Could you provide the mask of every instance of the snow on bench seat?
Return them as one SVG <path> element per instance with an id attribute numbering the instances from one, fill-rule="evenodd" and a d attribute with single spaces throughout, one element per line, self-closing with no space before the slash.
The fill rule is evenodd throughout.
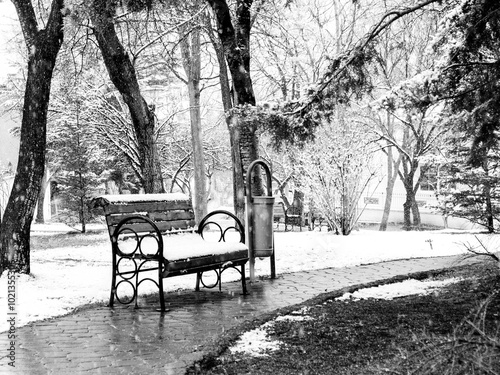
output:
<path id="1" fill-rule="evenodd" d="M 171 235 L 163 236 L 164 242 L 164 258 L 168 260 L 169 262 L 174 261 L 205 256 L 221 256 L 237 252 L 243 252 L 248 254 L 248 248 L 246 244 L 239 242 L 211 242 L 204 240 L 198 233 L 181 233 Z"/>
<path id="2" fill-rule="evenodd" d="M 164 258 L 168 261 L 166 265 L 164 276 L 176 271 L 188 270 L 192 268 L 198 268 L 218 264 L 228 266 L 234 261 L 248 258 L 248 247 L 243 243 L 210 242 L 206 241 L 198 234 L 177 234 L 164 237 Z"/>
<path id="3" fill-rule="evenodd" d="M 117 204 L 121 203 L 126 204 L 142 202 L 166 202 L 185 201 L 189 201 L 189 197 L 185 194 L 181 193 L 164 193 L 160 194 L 124 194 L 106 195 L 97 199 L 104 199 L 110 203 Z"/>

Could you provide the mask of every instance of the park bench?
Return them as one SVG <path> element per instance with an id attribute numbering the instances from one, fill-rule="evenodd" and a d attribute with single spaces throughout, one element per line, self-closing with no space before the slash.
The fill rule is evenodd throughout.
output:
<path id="1" fill-rule="evenodd" d="M 134 301 L 137 308 L 138 286 L 145 281 L 151 281 L 159 288 L 161 311 L 165 311 L 165 302 L 163 290 L 163 279 L 186 274 L 196 274 L 196 291 L 200 290 L 200 283 L 207 288 L 221 287 L 221 273 L 230 267 L 240 272 L 243 294 L 246 294 L 245 265 L 249 258 L 248 249 L 246 244 L 244 227 L 235 215 L 227 211 L 221 210 L 214 211 L 205 216 L 196 228 L 194 213 L 190 199 L 185 194 L 174 193 L 164 194 L 106 195 L 95 199 L 95 205 L 103 207 L 112 246 L 112 280 L 109 306 L 113 306 L 115 297 L 119 303 L 128 304 Z M 207 271 L 216 271 L 216 282 L 210 285 L 205 285 L 202 274 Z M 128 288 L 132 295 L 121 296 L 118 292 L 121 287 Z M 139 278 L 146 272 L 153 272 L 157 274 L 154 279 L 150 277 Z"/>
<path id="2" fill-rule="evenodd" d="M 307 224 L 309 228 L 309 230 L 314 230 L 317 226 L 321 232 L 322 228 L 323 224 L 327 224 L 323 216 L 319 213 L 313 212 L 309 212 L 307 216 Z"/>
<path id="3" fill-rule="evenodd" d="M 286 210 L 284 202 L 275 202 L 273 208 L 273 220 L 276 225 L 276 229 L 280 229 L 279 228 L 280 223 L 284 223 L 284 231 L 293 230 L 294 226 L 300 227 L 300 231 L 302 228 L 304 219 L 303 214 L 301 209 L 297 207 L 291 206 Z"/>
<path id="4" fill-rule="evenodd" d="M 285 208 L 284 203 L 280 201 L 281 202 L 275 202 L 273 206 L 273 221 L 276 225 L 276 229 L 279 229 L 279 225 L 281 222 L 285 223 Z"/>
<path id="5" fill-rule="evenodd" d="M 304 221 L 302 208 L 298 207 L 292 206 L 285 210 L 285 231 L 289 230 L 293 231 L 293 227 L 296 226 L 300 228 L 300 231 L 302 231 L 303 221 Z"/>

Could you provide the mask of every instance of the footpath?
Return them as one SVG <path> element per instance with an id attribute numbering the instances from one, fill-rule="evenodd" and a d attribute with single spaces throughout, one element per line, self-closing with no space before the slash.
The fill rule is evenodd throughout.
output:
<path id="1" fill-rule="evenodd" d="M 69 315 L 35 323 L 17 329 L 15 367 L 8 366 L 6 355 L 10 344 L 6 333 L 0 334 L 0 374 L 162 374 L 184 374 L 185 370 L 209 350 L 210 342 L 220 334 L 244 321 L 280 308 L 301 303 L 318 295 L 355 285 L 385 280 L 397 276 L 420 272 L 439 270 L 463 264 L 463 256 L 401 260 L 346 268 L 333 268 L 278 275 L 277 279 L 263 279 L 249 285 L 250 295 L 241 295 L 241 285 L 237 282 L 223 284 L 223 292 L 209 290 L 198 292 L 189 290 L 166 294 L 168 312 L 162 313 L 158 312 L 159 303 L 153 299 L 139 301 L 141 308 L 135 309 L 131 306 L 116 306 L 112 309 L 105 306 L 87 307 Z"/>

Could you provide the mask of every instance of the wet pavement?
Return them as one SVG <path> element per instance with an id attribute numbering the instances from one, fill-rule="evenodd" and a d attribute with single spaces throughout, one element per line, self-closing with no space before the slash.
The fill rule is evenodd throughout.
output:
<path id="1" fill-rule="evenodd" d="M 131 306 L 116 306 L 112 309 L 105 306 L 86 308 L 70 315 L 28 325 L 17 329 L 16 368 L 7 366 L 8 339 L 6 333 L 0 334 L 0 374 L 182 374 L 195 361 L 202 358 L 210 341 L 220 334 L 244 321 L 283 307 L 300 303 L 325 292 L 331 292 L 345 287 L 387 279 L 396 276 L 418 272 L 442 269 L 462 264 L 462 256 L 401 260 L 347 268 L 334 268 L 278 275 L 277 279 L 263 279 L 249 285 L 250 295 L 241 296 L 241 284 L 237 282 L 223 283 L 221 292 L 210 290 L 196 292 L 190 290 L 166 294 L 168 312 L 162 313 L 158 311 L 158 300 L 139 300 L 141 308 L 135 309 Z"/>

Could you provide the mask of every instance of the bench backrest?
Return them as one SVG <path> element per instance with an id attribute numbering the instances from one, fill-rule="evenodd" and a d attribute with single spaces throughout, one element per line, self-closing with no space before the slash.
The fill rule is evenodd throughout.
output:
<path id="1" fill-rule="evenodd" d="M 275 202 L 273 206 L 273 212 L 275 220 L 286 217 L 285 216 L 285 210 L 284 203 L 282 202 Z"/>
<path id="2" fill-rule="evenodd" d="M 113 195 L 106 195 L 95 199 L 95 203 L 103 208 L 106 218 L 109 234 L 112 235 L 119 222 L 125 218 L 137 215 L 142 215 L 147 217 L 155 223 L 161 232 L 172 232 L 194 231 L 196 223 L 191 201 L 189 197 L 180 193 L 171 193 L 169 194 L 135 194 Z M 127 227 L 138 233 L 151 231 L 151 226 L 143 221 L 134 222 L 130 221 L 126 226 Z"/>

